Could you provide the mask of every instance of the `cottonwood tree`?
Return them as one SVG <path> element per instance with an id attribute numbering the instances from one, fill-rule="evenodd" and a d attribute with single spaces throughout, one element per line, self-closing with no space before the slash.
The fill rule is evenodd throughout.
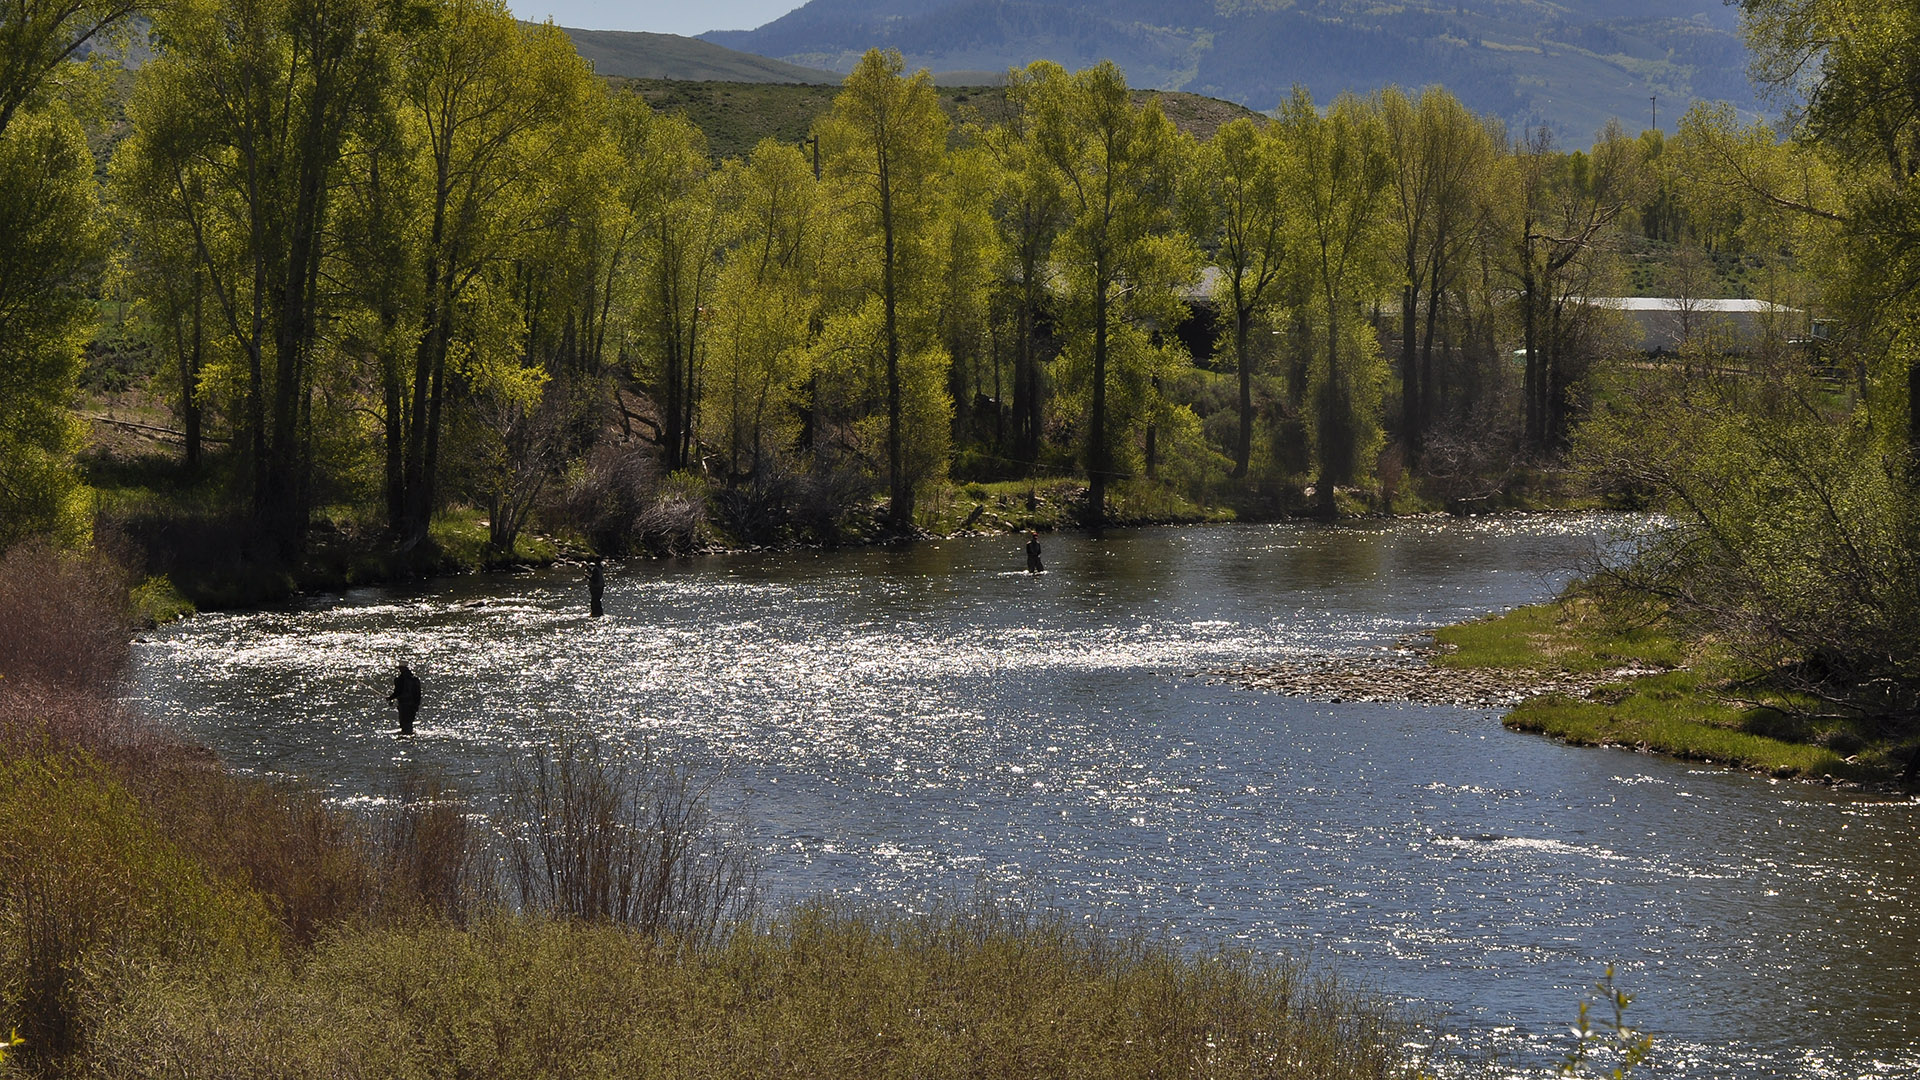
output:
<path id="1" fill-rule="evenodd" d="M 1084 369 L 1088 396 L 1085 450 L 1089 482 L 1088 524 L 1098 529 L 1105 519 L 1107 487 L 1117 475 L 1109 400 L 1116 368 L 1140 389 L 1136 406 L 1119 426 L 1132 426 L 1149 418 L 1152 374 L 1143 367 L 1168 358 L 1162 342 L 1155 344 L 1146 323 L 1169 335 L 1185 310 L 1179 294 L 1198 272 L 1198 256 L 1190 237 L 1178 229 L 1183 170 L 1189 165 L 1179 136 L 1156 102 L 1135 106 L 1119 69 L 1109 61 L 1072 75 L 1044 60 L 1028 67 L 1025 76 L 1033 85 L 1023 102 L 1038 153 L 1052 167 L 1063 194 L 1067 222 L 1055 247 L 1063 287 L 1062 306 L 1073 335 L 1068 354 Z M 1116 339 L 1128 348 L 1114 350 Z"/>
<path id="2" fill-rule="evenodd" d="M 853 316 L 874 323 L 884 374 L 889 520 L 900 530 L 911 525 L 915 485 L 943 468 L 951 406 L 944 389 L 947 363 L 931 313 L 941 277 L 938 238 L 941 205 L 937 185 L 944 168 L 948 123 L 926 71 L 905 78 L 900 53 L 869 50 L 860 60 L 816 132 L 836 207 L 847 220 L 848 269 L 859 277 L 859 289 L 879 310 Z M 917 452 L 908 443 L 914 439 L 935 441 Z M 911 431 L 906 423 L 909 411 L 917 413 Z"/>
<path id="3" fill-rule="evenodd" d="M 393 528 L 406 547 L 423 541 L 436 500 L 441 440 L 448 403 L 449 359 L 470 342 L 461 321 L 468 292 L 489 268 L 518 254 L 526 238 L 552 224 L 542 197 L 557 158 L 574 154 L 599 133 L 604 98 L 589 69 L 557 27 L 519 23 L 498 0 L 443 0 L 429 11 L 428 24 L 407 35 L 398 57 L 398 113 L 422 183 L 412 208 L 420 233 L 411 246 L 419 266 L 420 310 L 411 318 L 412 362 L 403 379 L 401 411 L 386 418 L 401 448 L 401 518 Z"/>
<path id="4" fill-rule="evenodd" d="M 743 164 L 730 162 L 719 177 L 718 194 L 723 211 L 725 260 L 712 290 L 716 315 L 708 335 L 707 355 L 709 388 L 701 417 L 703 436 L 724 455 L 728 479 L 745 483 L 761 476 L 780 451 L 800 442 L 800 393 L 810 374 L 809 349 L 820 312 L 820 293 L 814 288 L 826 251 L 818 188 L 803 153 L 795 147 L 764 140 Z"/>
<path id="5" fill-rule="evenodd" d="M 1537 453 L 1555 453 L 1565 446 L 1574 404 L 1575 384 L 1581 379 L 1597 311 L 1585 299 L 1594 295 L 1605 268 L 1599 262 L 1617 233 L 1618 220 L 1642 195 L 1641 161 L 1637 146 L 1611 121 L 1589 153 L 1554 154 L 1543 133 L 1516 149 L 1514 158 L 1524 199 L 1517 199 L 1509 272 L 1519 284 L 1525 354 L 1526 445 Z"/>
<path id="6" fill-rule="evenodd" d="M 89 46 L 101 43 L 136 7 L 122 0 L 14 0 L 0 11 L 0 549 L 31 533 L 52 533 L 72 542 L 86 532 L 72 460 L 82 433 L 69 408 L 80 369 L 80 347 L 92 313 L 84 295 L 103 253 L 91 158 L 79 122 L 61 99 L 79 65 L 73 63 Z"/>
<path id="7" fill-rule="evenodd" d="M 1036 84 L 1027 71 L 1018 69 L 1010 72 L 1007 93 L 1013 113 L 1001 123 L 973 125 L 972 138 L 999 166 L 998 183 L 989 202 L 1006 265 L 1001 275 L 1001 288 L 1011 294 L 1014 309 L 1012 394 L 1013 456 L 1030 471 L 1038 464 L 1044 433 L 1045 392 L 1041 369 L 1040 321 L 1048 303 L 1053 248 L 1066 219 L 1062 177 L 1036 145 L 1029 99 Z"/>
<path id="8" fill-rule="evenodd" d="M 80 58 L 92 47 L 105 44 L 114 31 L 144 5 L 127 0 L 11 0 L 0 14 L 0 136 L 4 134 L 20 110 L 47 101 L 49 94 L 67 80 L 71 62 Z"/>
<path id="9" fill-rule="evenodd" d="M 155 15 L 161 55 L 144 68 L 129 113 L 134 130 L 114 163 L 127 202 L 156 228 L 175 227 L 189 236 L 205 286 L 239 361 L 239 428 L 255 521 L 282 554 L 296 550 L 304 534 L 311 491 L 311 393 L 326 315 L 322 268 L 329 255 L 328 221 L 344 144 L 366 113 L 383 69 L 384 13 L 372 0 L 271 0 L 265 3 L 182 0 Z"/>
<path id="10" fill-rule="evenodd" d="M 1831 296 L 1872 350 L 1878 382 L 1895 387 L 1905 411 L 1904 448 L 1914 486 L 1920 484 L 1920 324 L 1920 125 L 1920 11 L 1896 0 L 1743 0 L 1747 38 L 1755 56 L 1751 73 L 1786 106 L 1796 139 L 1823 159 L 1835 181 L 1827 192 L 1791 185 L 1791 176 L 1740 168 L 1741 156 L 1727 154 L 1726 165 L 1745 176 L 1750 192 L 1763 203 L 1831 223 L 1840 241 Z"/>
<path id="11" fill-rule="evenodd" d="M 81 348 L 93 316 L 87 293 L 104 247 L 93 176 L 93 160 L 78 122 L 58 103 L 17 113 L 0 135 L 0 549 L 35 533 L 50 533 L 70 542 L 83 538 L 87 525 L 71 460 L 80 440 L 79 422 L 69 409 L 81 364 Z"/>
<path id="12" fill-rule="evenodd" d="M 1455 97 L 1440 88 L 1427 88 L 1412 99 L 1395 87 L 1381 93 L 1380 108 L 1392 170 L 1393 227 L 1401 291 L 1401 438 L 1411 460 L 1417 458 L 1435 410 L 1439 379 L 1432 360 L 1445 297 L 1467 269 L 1486 202 L 1479 196 L 1491 179 L 1498 146 L 1487 122 L 1471 113 Z"/>
<path id="13" fill-rule="evenodd" d="M 692 463 L 705 329 L 713 314 L 707 309 L 720 237 L 720 211 L 709 176 L 711 164 L 703 134 L 682 115 L 645 112 L 641 114 L 641 150 L 631 161 L 637 213 L 633 339 L 660 411 L 662 460 L 670 470 L 686 468 Z"/>
<path id="14" fill-rule="evenodd" d="M 1350 484 L 1362 473 L 1364 452 L 1375 436 L 1378 387 L 1370 361 L 1377 350 L 1371 329 L 1360 317 L 1360 305 L 1371 298 L 1384 270 L 1384 231 L 1389 213 L 1385 197 L 1391 177 L 1384 127 L 1377 114 L 1358 98 L 1344 94 L 1322 117 L 1303 88 L 1282 106 L 1279 120 L 1291 152 L 1281 189 L 1297 217 L 1307 277 L 1311 280 L 1324 349 L 1314 395 L 1316 446 L 1319 469 L 1317 493 L 1323 513 L 1332 514 L 1335 485 Z"/>
<path id="15" fill-rule="evenodd" d="M 1284 276 L 1299 269 L 1289 261 L 1296 255 L 1289 216 L 1282 201 L 1281 174 L 1287 149 L 1281 141 L 1281 127 L 1242 117 L 1221 128 L 1203 148 L 1198 173 L 1209 188 L 1210 201 L 1217 207 L 1219 286 L 1220 299 L 1231 314 L 1230 330 L 1239 388 L 1239 426 L 1232 477 L 1248 475 L 1254 417 L 1253 382 L 1257 361 L 1251 334 L 1256 317 L 1284 289 Z"/>

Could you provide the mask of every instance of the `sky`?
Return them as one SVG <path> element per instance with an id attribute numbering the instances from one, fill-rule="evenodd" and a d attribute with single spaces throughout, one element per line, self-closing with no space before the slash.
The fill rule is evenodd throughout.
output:
<path id="1" fill-rule="evenodd" d="M 805 0 L 507 0 L 512 11 L 519 18 L 538 22 L 551 16 L 558 25 L 579 29 L 630 30 L 693 36 L 714 29 L 754 29 L 800 6 Z"/>

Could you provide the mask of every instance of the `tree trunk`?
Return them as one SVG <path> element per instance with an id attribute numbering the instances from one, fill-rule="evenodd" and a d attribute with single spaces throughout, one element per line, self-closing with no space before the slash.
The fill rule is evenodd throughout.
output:
<path id="1" fill-rule="evenodd" d="M 1106 436 L 1106 382 L 1109 304 L 1107 279 L 1104 270 L 1095 277 L 1094 362 L 1088 457 L 1089 487 L 1088 526 L 1097 531 L 1102 526 L 1105 516 L 1105 498 L 1110 465 Z"/>
<path id="2" fill-rule="evenodd" d="M 1239 428 L 1234 467 L 1231 476 L 1236 479 L 1244 478 L 1249 472 L 1253 419 L 1252 380 L 1254 363 L 1250 351 L 1250 328 L 1252 313 L 1249 306 L 1239 296 L 1239 290 L 1236 283 L 1235 316 L 1234 334 L 1239 386 Z"/>
<path id="3" fill-rule="evenodd" d="M 879 186 L 883 235 L 883 270 L 882 283 L 885 330 L 886 374 L 888 405 L 889 517 L 894 529 L 905 531 L 910 525 L 912 514 L 912 494 L 905 475 L 902 436 L 902 414 L 899 335 L 897 317 L 896 243 L 889 171 L 884 153 L 879 161 Z"/>
<path id="4" fill-rule="evenodd" d="M 1420 382 L 1416 359 L 1415 334 L 1419 288 L 1411 281 L 1415 270 L 1409 265 L 1409 280 L 1402 289 L 1401 345 L 1400 354 L 1402 400 L 1401 439 L 1409 464 L 1417 460 L 1422 437 L 1422 426 L 1420 414 Z"/>

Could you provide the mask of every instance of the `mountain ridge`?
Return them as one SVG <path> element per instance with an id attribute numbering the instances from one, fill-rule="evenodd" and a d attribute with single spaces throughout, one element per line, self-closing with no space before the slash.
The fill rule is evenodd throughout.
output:
<path id="1" fill-rule="evenodd" d="M 559 27 L 572 42 L 577 52 L 594 65 L 595 74 L 622 78 L 753 83 L 838 84 L 842 75 L 729 48 L 697 38 L 668 34 L 633 31 L 589 30 Z"/>
<path id="2" fill-rule="evenodd" d="M 1476 111 L 1500 117 L 1516 130 L 1547 126 L 1560 140 L 1585 141 L 1613 116 L 1633 130 L 1646 126 L 1655 97 L 1662 117 L 1676 118 L 1692 99 L 1729 100 L 1748 115 L 1761 110 L 1744 74 L 1747 56 L 1734 15 L 1717 0 L 1460 0 L 1412 0 L 1385 6 L 1362 0 L 864 0 L 815 0 L 755 30 L 709 32 L 703 41 L 828 71 L 845 72 L 869 46 L 899 48 L 911 70 L 1005 70 L 1043 57 L 1077 69 L 1110 58 L 1124 69 L 1132 86 L 1203 93 L 1261 110 L 1274 108 L 1299 83 L 1321 103 L 1344 91 L 1367 93 L 1387 85 L 1444 86 Z"/>

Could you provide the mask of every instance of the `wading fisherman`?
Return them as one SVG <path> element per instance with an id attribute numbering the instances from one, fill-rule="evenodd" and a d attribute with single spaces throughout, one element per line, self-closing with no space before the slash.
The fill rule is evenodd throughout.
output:
<path id="1" fill-rule="evenodd" d="M 414 719 L 420 707 L 422 692 L 420 680 L 412 673 L 408 665 L 403 662 L 399 666 L 392 690 L 386 699 L 396 703 L 399 709 L 400 735 L 412 735 Z"/>
<path id="2" fill-rule="evenodd" d="M 1037 531 L 1030 531 L 1029 540 L 1026 546 L 1027 566 L 1027 572 L 1035 574 L 1044 572 L 1041 557 L 1042 548 L 1038 539 Z"/>
<path id="3" fill-rule="evenodd" d="M 588 587 L 590 598 L 590 616 L 596 618 L 603 616 L 602 598 L 604 587 L 604 573 L 601 559 L 597 557 L 591 562 L 588 579 Z"/>

